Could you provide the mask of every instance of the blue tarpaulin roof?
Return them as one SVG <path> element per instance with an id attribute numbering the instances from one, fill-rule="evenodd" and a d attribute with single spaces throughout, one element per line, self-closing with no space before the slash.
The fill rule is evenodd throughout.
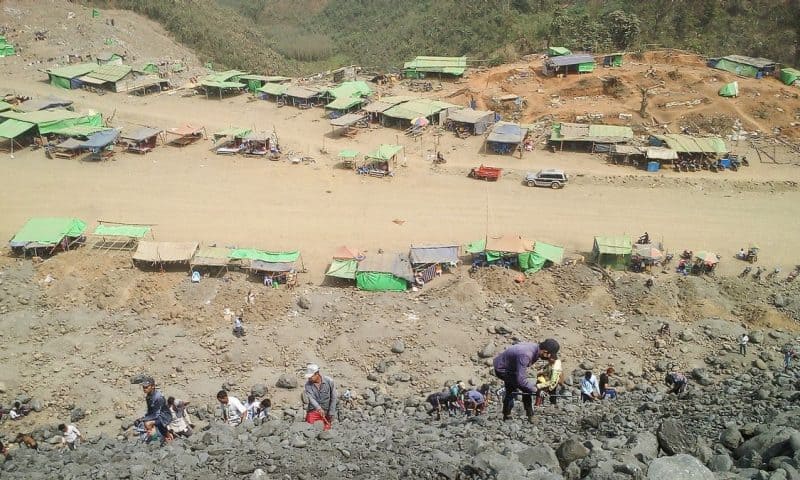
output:
<path id="1" fill-rule="evenodd" d="M 81 144 L 81 148 L 93 149 L 104 148 L 115 141 L 119 135 L 119 130 L 113 129 L 106 130 L 90 135 L 87 140 Z"/>
<path id="2" fill-rule="evenodd" d="M 519 125 L 514 123 L 504 122 L 501 121 L 495 124 L 495 125 L 488 137 L 486 141 L 500 143 L 508 143 L 512 144 L 521 143 L 524 139 L 528 129 L 523 128 Z"/>

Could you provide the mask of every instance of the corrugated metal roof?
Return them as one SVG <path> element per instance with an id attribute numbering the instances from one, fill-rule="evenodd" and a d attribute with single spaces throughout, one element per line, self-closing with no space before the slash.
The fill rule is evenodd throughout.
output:
<path id="1" fill-rule="evenodd" d="M 490 117 L 494 118 L 494 111 L 488 111 L 476 110 L 465 108 L 464 109 L 454 110 L 448 113 L 448 119 L 457 122 L 468 123 L 472 124 L 480 121 L 487 117 Z"/>
<path id="2" fill-rule="evenodd" d="M 458 106 L 448 103 L 434 100 L 424 99 L 415 99 L 410 101 L 404 102 L 394 106 L 384 111 L 383 114 L 388 117 L 405 119 L 409 120 L 420 117 L 428 117 L 448 108 L 454 108 Z"/>
<path id="3" fill-rule="evenodd" d="M 573 55 L 564 55 L 560 56 L 552 57 L 546 60 L 547 64 L 559 67 L 564 66 L 576 65 L 580 64 L 589 63 L 594 63 L 594 59 L 592 55 L 586 54 L 575 54 Z"/>
<path id="4" fill-rule="evenodd" d="M 594 125 L 571 123 L 553 123 L 550 140 L 555 141 L 589 142 L 600 143 L 620 143 L 632 140 L 634 136 L 632 129 L 626 126 L 604 125 Z"/>
<path id="5" fill-rule="evenodd" d="M 421 72 L 426 72 L 443 73 L 455 75 L 462 75 L 466 69 L 467 65 L 467 56 L 457 57 L 421 56 L 417 56 L 415 59 L 404 64 L 404 69 L 415 70 Z"/>
<path id="6" fill-rule="evenodd" d="M 350 113 L 331 120 L 330 123 L 331 125 L 339 127 L 344 127 L 349 126 L 358 122 L 366 118 L 363 113 Z"/>
<path id="7" fill-rule="evenodd" d="M 88 74 L 101 66 L 94 63 L 84 63 L 82 64 L 78 64 L 70 65 L 48 69 L 47 73 L 51 75 L 70 79 L 79 77 Z"/>
<path id="8" fill-rule="evenodd" d="M 663 135 L 655 135 L 651 136 L 664 143 L 671 149 L 681 153 L 714 153 L 718 154 L 727 153 L 728 150 L 724 140 L 718 137 L 693 137 L 688 135 L 678 134 L 665 134 Z"/>
<path id="9" fill-rule="evenodd" d="M 101 65 L 96 69 L 86 75 L 86 76 L 107 82 L 116 82 L 120 80 L 130 73 L 133 67 L 126 65 Z"/>
<path id="10" fill-rule="evenodd" d="M 723 58 L 730 61 L 741 64 L 748 65 L 758 68 L 763 68 L 769 66 L 775 65 L 777 63 L 772 60 L 760 57 L 753 57 L 738 55 L 731 55 L 723 57 Z"/>

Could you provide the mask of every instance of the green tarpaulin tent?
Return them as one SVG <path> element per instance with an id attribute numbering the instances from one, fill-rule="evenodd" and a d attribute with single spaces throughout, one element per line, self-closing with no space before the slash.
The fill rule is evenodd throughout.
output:
<path id="1" fill-rule="evenodd" d="M 241 127 L 236 127 L 234 126 L 214 133 L 213 136 L 216 138 L 221 138 L 230 136 L 236 138 L 243 138 L 249 134 L 253 130 L 247 128 Z"/>
<path id="2" fill-rule="evenodd" d="M 403 147 L 398 145 L 385 144 L 381 144 L 377 149 L 367 154 L 366 157 L 368 159 L 376 159 L 380 160 L 387 161 L 391 160 L 395 155 L 403 149 Z"/>
<path id="3" fill-rule="evenodd" d="M 328 269 L 325 275 L 340 278 L 351 279 L 355 279 L 356 277 L 358 265 L 358 261 L 354 259 L 346 260 L 334 259 Z"/>
<path id="4" fill-rule="evenodd" d="M 780 78 L 783 83 L 787 85 L 793 85 L 800 77 L 800 70 L 792 68 L 785 68 L 780 71 Z"/>
<path id="5" fill-rule="evenodd" d="M 66 89 L 71 89 L 72 85 L 71 80 L 89 74 L 99 67 L 99 65 L 95 63 L 83 63 L 54 68 L 47 70 L 51 85 Z"/>
<path id="6" fill-rule="evenodd" d="M 87 137 L 95 133 L 109 129 L 105 126 L 85 125 L 74 125 L 56 129 L 50 132 L 59 135 L 63 135 L 69 137 Z"/>
<path id="7" fill-rule="evenodd" d="M 758 74 L 758 68 L 754 66 L 735 62 L 722 57 L 716 64 L 715 68 L 733 73 L 740 76 L 756 78 Z"/>
<path id="8" fill-rule="evenodd" d="M 1 123 L 0 124 L 0 138 L 12 139 L 34 128 L 34 124 L 13 119 L 8 119 Z"/>
<path id="9" fill-rule="evenodd" d="M 480 253 L 484 251 L 486 246 L 486 242 L 485 238 L 480 240 L 476 240 L 464 246 L 464 251 L 471 254 Z"/>
<path id="10" fill-rule="evenodd" d="M 258 89 L 259 92 L 265 93 L 269 95 L 278 96 L 285 94 L 285 93 L 289 87 L 288 85 L 275 83 L 267 83 Z"/>
<path id="11" fill-rule="evenodd" d="M 102 126 L 102 116 L 98 113 L 83 114 L 60 109 L 53 110 L 43 110 L 32 112 L 0 112 L 0 118 L 12 119 L 33 124 L 37 126 L 40 135 L 51 133 L 63 128 L 81 125 Z"/>
<path id="12" fill-rule="evenodd" d="M 352 98 L 358 98 L 371 95 L 372 91 L 365 81 L 348 81 L 325 91 L 326 94 L 335 99 Z"/>
<path id="13" fill-rule="evenodd" d="M 725 97 L 738 97 L 739 91 L 738 82 L 732 82 L 725 85 L 719 90 L 718 95 Z"/>
<path id="14" fill-rule="evenodd" d="M 356 158 L 361 154 L 357 150 L 353 150 L 347 149 L 339 152 L 338 156 L 341 158 L 347 158 L 349 159 Z"/>
<path id="15" fill-rule="evenodd" d="M 15 236 L 11 241 L 11 247 L 18 247 L 33 243 L 41 245 L 56 245 L 65 237 L 80 237 L 86 229 L 86 223 L 79 219 L 73 218 L 31 218 Z"/>
<path id="16" fill-rule="evenodd" d="M 520 269 L 527 274 L 531 274 L 537 272 L 542 269 L 547 261 L 554 263 L 560 263 L 563 259 L 564 248 L 536 241 L 533 252 L 527 252 L 520 254 L 518 258 Z"/>
<path id="17" fill-rule="evenodd" d="M 262 251 L 254 249 L 233 249 L 230 254 L 230 259 L 239 259 L 260 260 L 269 263 L 289 263 L 297 261 L 300 255 L 299 251 L 283 252 L 274 252 Z"/>
<path id="18" fill-rule="evenodd" d="M 358 289 L 368 291 L 405 291 L 408 287 L 408 282 L 389 273 L 371 272 L 358 272 L 356 275 L 356 284 Z"/>
<path id="19" fill-rule="evenodd" d="M 594 240 L 593 252 L 593 258 L 598 264 L 616 269 L 625 269 L 629 262 L 632 252 L 632 246 L 631 237 L 622 235 L 624 236 L 596 236 Z"/>
<path id="20" fill-rule="evenodd" d="M 121 236 L 135 238 L 142 238 L 148 234 L 151 230 L 151 226 L 133 225 L 119 225 L 99 224 L 94 230 L 92 234 L 102 236 Z"/>
<path id="21" fill-rule="evenodd" d="M 326 109 L 337 110 L 346 110 L 350 108 L 354 107 L 363 103 L 364 101 L 363 99 L 354 97 L 344 97 L 342 98 L 338 98 L 329 103 L 325 107 Z"/>
<path id="22" fill-rule="evenodd" d="M 552 57 L 566 55 L 570 55 L 572 54 L 571 50 L 568 49 L 564 47 L 549 47 L 547 53 L 548 56 Z"/>

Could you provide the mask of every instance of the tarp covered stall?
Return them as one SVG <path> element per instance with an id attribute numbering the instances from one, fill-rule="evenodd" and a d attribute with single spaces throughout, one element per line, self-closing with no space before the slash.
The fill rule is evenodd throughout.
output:
<path id="1" fill-rule="evenodd" d="M 70 89 L 80 88 L 82 85 L 80 78 L 97 69 L 99 65 L 95 63 L 84 63 L 82 64 L 76 64 L 53 68 L 46 70 L 51 85 L 61 88 Z"/>
<path id="2" fill-rule="evenodd" d="M 282 84 L 276 83 L 267 83 L 260 87 L 257 91 L 261 94 L 260 98 L 265 100 L 271 97 L 277 99 L 285 94 L 289 87 L 289 85 Z"/>
<path id="3" fill-rule="evenodd" d="M 198 242 L 170 242 L 140 241 L 133 256 L 134 263 L 138 262 L 147 263 L 154 265 L 172 263 L 189 263 L 198 248 Z"/>
<path id="4" fill-rule="evenodd" d="M 107 222 L 100 222 L 90 234 L 92 242 L 92 247 L 97 249 L 112 250 L 125 250 L 130 251 L 135 249 L 138 241 L 148 235 L 152 237 L 152 228 L 150 225 L 130 224 Z"/>
<path id="5" fill-rule="evenodd" d="M 334 257 L 326 272 L 326 276 L 353 280 L 356 279 L 356 275 L 358 270 L 358 261 L 354 259 L 335 259 Z"/>
<path id="6" fill-rule="evenodd" d="M 349 113 L 332 119 L 330 123 L 333 127 L 337 127 L 341 128 L 345 127 L 349 127 L 367 119 L 366 115 L 362 113 Z"/>
<path id="7" fill-rule="evenodd" d="M 760 78 L 766 75 L 771 75 L 775 73 L 779 65 L 772 60 L 758 57 L 751 57 L 739 55 L 730 55 L 717 59 L 710 59 L 709 64 L 714 68 L 730 72 L 743 77 Z"/>
<path id="8" fill-rule="evenodd" d="M 97 150 L 105 149 L 116 141 L 120 133 L 120 131 L 116 129 L 108 129 L 90 135 L 86 141 L 81 144 L 82 149 Z"/>
<path id="9" fill-rule="evenodd" d="M 783 68 L 780 72 L 780 79 L 784 84 L 789 85 L 794 85 L 800 77 L 800 70 L 792 68 Z"/>
<path id="10" fill-rule="evenodd" d="M 29 123 L 36 125 L 39 135 L 45 135 L 51 133 L 63 128 L 78 125 L 83 125 L 102 126 L 103 123 L 101 114 L 92 112 L 86 113 L 78 113 L 61 109 L 55 109 L 53 110 L 45 110 L 30 112 L 14 112 L 10 111 L 0 112 L 0 118 L 13 119 Z"/>
<path id="11" fill-rule="evenodd" d="M 11 240 L 10 245 L 13 251 L 20 253 L 41 248 L 46 249 L 51 253 L 59 246 L 66 250 L 81 239 L 87 227 L 85 222 L 76 218 L 52 217 L 31 218 Z"/>
<path id="12" fill-rule="evenodd" d="M 379 173 L 386 175 L 390 174 L 396 165 L 397 161 L 396 155 L 404 149 L 401 145 L 381 144 L 378 148 L 365 155 L 365 165 L 358 170 L 367 169 L 364 173 L 372 175 L 376 175 Z"/>
<path id="13" fill-rule="evenodd" d="M 565 144 L 577 146 L 583 144 L 593 152 L 600 151 L 607 152 L 611 151 L 609 145 L 621 143 L 626 143 L 634 139 L 634 134 L 632 129 L 626 126 L 606 125 L 595 125 L 561 122 L 563 123 L 553 123 L 551 127 L 551 134 L 549 139 L 550 145 L 557 144 L 562 151 Z"/>
<path id="14" fill-rule="evenodd" d="M 457 264 L 459 260 L 460 245 L 412 245 L 410 249 L 410 261 L 413 266 L 429 264 Z"/>
<path id="15" fill-rule="evenodd" d="M 739 97 L 739 86 L 737 81 L 726 84 L 722 86 L 718 92 L 719 96 L 726 97 Z"/>
<path id="16" fill-rule="evenodd" d="M 592 255 L 594 261 L 600 265 L 620 270 L 626 269 L 630 261 L 632 250 L 632 242 L 630 236 L 625 235 L 621 236 L 595 236 L 594 241 Z"/>
<path id="17" fill-rule="evenodd" d="M 646 147 L 646 158 L 649 159 L 661 161 L 673 161 L 679 159 L 676 151 L 667 148 L 661 147 Z"/>
<path id="18" fill-rule="evenodd" d="M 513 154 L 524 140 L 527 133 L 527 129 L 518 124 L 504 121 L 499 121 L 494 125 L 486 139 L 486 149 L 499 154 Z"/>
<path id="19" fill-rule="evenodd" d="M 142 127 L 130 132 L 120 135 L 121 140 L 127 142 L 127 151 L 144 154 L 156 148 L 159 137 L 162 137 L 163 133 L 163 129 L 148 127 Z"/>
<path id="20" fill-rule="evenodd" d="M 404 291 L 408 288 L 408 284 L 414 280 L 414 276 L 408 257 L 401 254 L 377 254 L 369 256 L 360 262 L 356 276 L 356 284 L 359 289 L 369 291 Z"/>
<path id="21" fill-rule="evenodd" d="M 405 63 L 402 72 L 405 77 L 410 78 L 424 78 L 427 74 L 434 73 L 442 75 L 449 75 L 458 77 L 463 75 L 467 67 L 467 57 L 416 56 L 414 60 Z"/>
<path id="22" fill-rule="evenodd" d="M 294 106 L 301 108 L 308 108 L 313 107 L 321 94 L 320 90 L 299 86 L 289 86 L 286 90 L 283 95 L 286 99 L 286 103 L 290 103 Z"/>
<path id="23" fill-rule="evenodd" d="M 205 246 L 198 249 L 190 261 L 191 268 L 200 267 L 227 267 L 231 260 L 230 255 L 233 249 L 222 247 Z"/>
<path id="24" fill-rule="evenodd" d="M 655 146 L 666 147 L 678 153 L 693 154 L 720 155 L 729 151 L 723 139 L 719 137 L 694 137 L 689 135 L 679 134 L 663 134 L 659 135 L 651 135 L 650 140 L 650 145 Z"/>
<path id="25" fill-rule="evenodd" d="M 593 56 L 588 54 L 575 54 L 571 55 L 563 55 L 549 58 L 544 61 L 544 71 L 545 75 L 552 75 L 560 73 L 567 74 L 571 72 L 582 73 L 592 72 L 595 67 L 595 62 Z"/>
<path id="26" fill-rule="evenodd" d="M 533 251 L 535 241 L 516 234 L 505 234 L 500 236 L 488 237 L 486 240 L 485 247 L 486 261 L 492 262 L 509 255 L 515 256 L 524 253 Z"/>
<path id="27" fill-rule="evenodd" d="M 176 137 L 169 143 L 182 147 L 188 145 L 205 137 L 205 128 L 201 126 L 197 126 L 189 124 L 186 124 L 181 126 L 167 129 L 167 133 Z"/>
<path id="28" fill-rule="evenodd" d="M 106 126 L 84 125 L 74 125 L 56 129 L 51 132 L 56 135 L 77 138 L 81 138 L 85 139 L 96 133 L 108 130 L 110 129 Z"/>
<path id="29" fill-rule="evenodd" d="M 464 109 L 455 109 L 448 112 L 448 121 L 454 123 L 454 129 L 465 127 L 471 133 L 475 135 L 483 135 L 495 121 L 495 112 L 489 111 L 475 110 L 466 108 Z"/>
<path id="30" fill-rule="evenodd" d="M 7 120 L 0 122 L 0 139 L 13 139 L 29 131 L 35 127 L 33 123 L 12 119 L 7 119 Z"/>
<path id="31" fill-rule="evenodd" d="M 281 76 L 272 76 L 248 74 L 239 76 L 239 82 L 246 85 L 248 90 L 252 93 L 256 92 L 263 86 L 267 84 L 279 84 L 290 80 L 290 78 Z"/>
<path id="32" fill-rule="evenodd" d="M 564 248 L 538 241 L 537 241 L 532 252 L 528 252 L 520 253 L 518 257 L 520 270 L 527 274 L 535 273 L 544 268 L 548 261 L 554 264 L 559 264 L 563 261 Z"/>

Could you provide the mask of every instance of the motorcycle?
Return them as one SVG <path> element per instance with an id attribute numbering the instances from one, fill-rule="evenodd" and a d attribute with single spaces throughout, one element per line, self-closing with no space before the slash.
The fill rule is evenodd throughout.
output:
<path id="1" fill-rule="evenodd" d="M 766 278 L 767 280 L 771 280 L 777 276 L 781 271 L 781 267 L 777 266 L 768 274 L 767 274 Z"/>
<path id="2" fill-rule="evenodd" d="M 745 278 L 751 272 L 752 268 L 751 266 L 746 266 L 743 271 L 739 274 L 739 278 Z"/>
<path id="3" fill-rule="evenodd" d="M 680 258 L 686 260 L 691 260 L 693 256 L 693 252 L 691 251 L 685 250 L 681 253 Z"/>
<path id="4" fill-rule="evenodd" d="M 642 245 L 646 245 L 650 243 L 650 239 L 649 234 L 646 232 L 638 238 L 636 242 L 636 244 Z"/>
<path id="5" fill-rule="evenodd" d="M 763 268 L 759 266 L 756 270 L 756 271 L 752 276 L 753 279 L 757 281 L 761 281 L 761 276 L 763 272 Z"/>

